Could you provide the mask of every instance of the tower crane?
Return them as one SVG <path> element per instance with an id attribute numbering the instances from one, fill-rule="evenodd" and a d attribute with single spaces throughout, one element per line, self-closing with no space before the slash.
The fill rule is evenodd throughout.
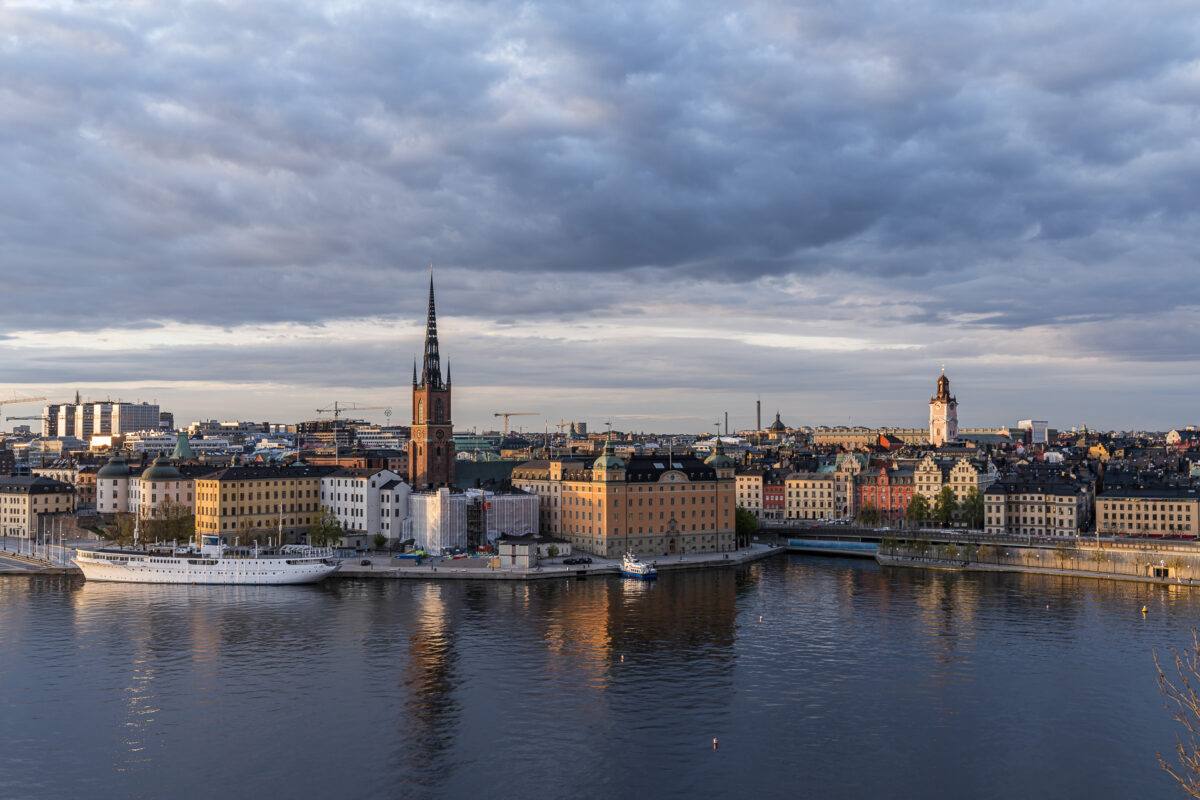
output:
<path id="1" fill-rule="evenodd" d="M 497 417 L 504 417 L 504 436 L 507 437 L 509 432 L 509 417 L 513 416 L 530 415 L 538 415 L 540 412 L 497 412 L 492 416 Z"/>
<path id="2" fill-rule="evenodd" d="M 346 411 L 384 410 L 387 417 L 391 415 L 391 406 L 359 406 L 355 405 L 347 406 L 342 405 L 337 401 L 334 402 L 330 408 L 316 409 L 317 414 L 324 413 L 332 413 L 335 420 L 339 419 L 341 414 Z"/>
<path id="3" fill-rule="evenodd" d="M 40 420 L 44 418 L 40 415 L 36 416 L 9 416 L 5 417 L 6 421 L 23 421 Z"/>
<path id="4" fill-rule="evenodd" d="M 9 399 L 0 399 L 0 407 L 7 405 L 32 402 L 43 401 L 47 399 L 44 397 L 33 397 L 17 398 L 16 397 Z"/>

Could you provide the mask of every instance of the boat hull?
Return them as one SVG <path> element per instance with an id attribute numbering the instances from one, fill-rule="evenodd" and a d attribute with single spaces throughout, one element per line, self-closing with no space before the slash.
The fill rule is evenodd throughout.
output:
<path id="1" fill-rule="evenodd" d="M 621 574 L 626 577 L 642 580 L 652 580 L 657 578 L 657 572 L 643 573 L 628 571 L 622 569 Z"/>
<path id="2" fill-rule="evenodd" d="M 320 559 L 305 558 L 289 559 L 264 558 L 260 559 L 195 559 L 131 556 L 124 561 L 94 558 L 78 553 L 73 560 L 87 580 L 130 583 L 241 585 L 265 585 L 308 584 L 320 582 L 336 571 L 339 566 Z"/>

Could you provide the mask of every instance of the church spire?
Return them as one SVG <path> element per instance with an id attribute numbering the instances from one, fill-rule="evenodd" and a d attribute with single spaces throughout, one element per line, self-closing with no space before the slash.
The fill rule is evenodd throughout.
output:
<path id="1" fill-rule="evenodd" d="M 421 384 L 436 389 L 442 389 L 443 385 L 441 373 L 436 324 L 436 314 L 433 275 L 433 265 L 431 264 L 430 280 L 423 368 L 421 376 Z"/>

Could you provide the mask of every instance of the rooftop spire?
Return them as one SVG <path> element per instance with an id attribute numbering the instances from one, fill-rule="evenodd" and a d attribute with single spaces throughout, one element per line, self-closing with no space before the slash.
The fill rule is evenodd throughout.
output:
<path id="1" fill-rule="evenodd" d="M 421 376 L 421 384 L 436 389 L 444 388 L 441 373 L 436 324 L 436 316 L 433 274 L 433 265 L 431 264 L 430 280 L 423 368 Z"/>

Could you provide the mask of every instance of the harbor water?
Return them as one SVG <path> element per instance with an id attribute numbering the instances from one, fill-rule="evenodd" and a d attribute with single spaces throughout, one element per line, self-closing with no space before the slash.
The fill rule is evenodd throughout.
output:
<path id="1" fill-rule="evenodd" d="M 225 587 L 100 584 L 73 577 L 0 577 L 0 798 L 284 796 L 359 798 L 866 797 L 1174 797 L 1177 790 L 1155 759 L 1174 747 L 1176 729 L 1156 688 L 1152 651 L 1187 644 L 1200 618 L 1200 590 L 1049 576 L 973 574 L 887 568 L 865 561 L 783 554 L 744 567 L 663 574 L 656 583 L 613 578 L 532 582 L 329 581 L 319 586 Z"/>

